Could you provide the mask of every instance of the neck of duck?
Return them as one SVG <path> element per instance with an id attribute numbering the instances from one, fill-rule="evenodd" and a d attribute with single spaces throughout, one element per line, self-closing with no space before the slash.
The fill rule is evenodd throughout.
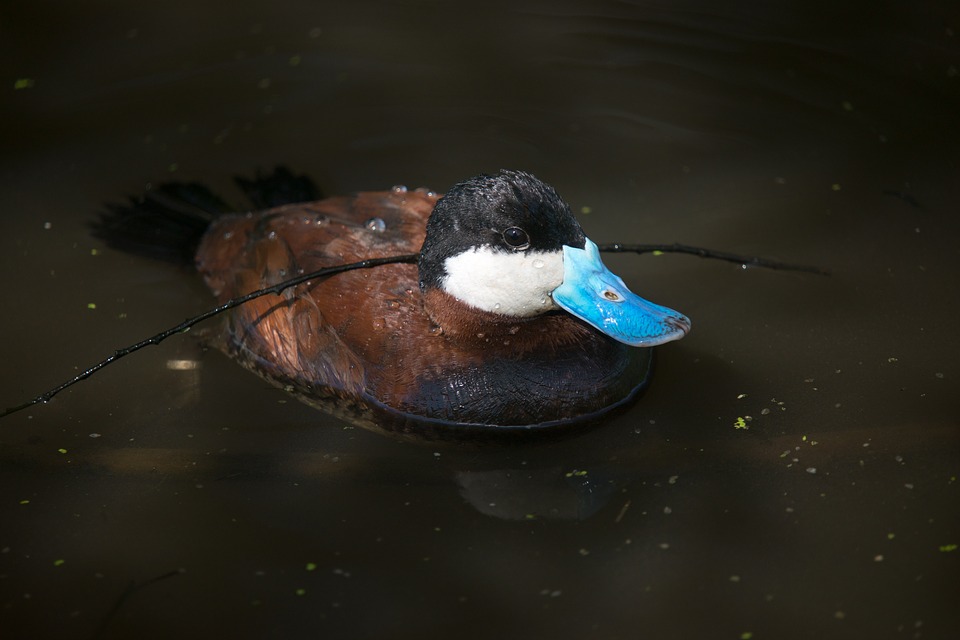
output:
<path id="1" fill-rule="evenodd" d="M 476 308 L 437 288 L 428 288 L 423 294 L 424 311 L 438 329 L 437 333 L 458 344 L 489 350 L 499 355 L 519 356 L 534 350 L 554 350 L 576 342 L 596 332 L 589 326 L 563 311 L 548 311 L 538 315 L 523 317 L 505 315 Z"/>

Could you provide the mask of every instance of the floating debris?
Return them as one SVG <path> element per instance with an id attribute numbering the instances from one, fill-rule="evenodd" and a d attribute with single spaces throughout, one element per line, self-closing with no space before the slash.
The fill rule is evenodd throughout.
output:
<path id="1" fill-rule="evenodd" d="M 622 507 L 619 512 L 614 521 L 615 523 L 619 523 L 625 515 L 631 504 L 631 500 L 627 500 Z"/>

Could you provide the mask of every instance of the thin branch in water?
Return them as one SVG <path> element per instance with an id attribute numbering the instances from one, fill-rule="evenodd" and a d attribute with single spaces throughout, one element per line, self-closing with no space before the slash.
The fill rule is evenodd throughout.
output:
<path id="1" fill-rule="evenodd" d="M 629 244 L 616 243 L 598 246 L 600 251 L 614 253 L 634 253 L 639 254 L 660 252 L 665 253 L 681 253 L 698 256 L 704 258 L 716 259 L 748 266 L 753 266 L 778 270 L 804 272 L 820 275 L 829 275 L 829 271 L 815 266 L 794 264 L 777 261 L 755 256 L 748 256 L 675 243 L 669 244 Z"/>
<path id="2" fill-rule="evenodd" d="M 184 573 L 184 569 L 177 569 L 149 579 L 140 583 L 131 582 L 127 588 L 122 592 L 113 606 L 103 617 L 97 630 L 92 637 L 94 639 L 102 637 L 105 630 L 111 620 L 118 612 L 126 601 L 130 597 L 136 592 L 146 587 L 161 581 Z"/>
<path id="3" fill-rule="evenodd" d="M 419 254 L 406 254 L 390 257 L 376 258 L 325 268 L 287 280 L 233 299 L 135 344 L 117 350 L 110 356 L 90 367 L 71 379 L 22 404 L 5 409 L 0 415 L 0 419 L 37 404 L 46 403 L 62 391 L 87 378 L 108 365 L 147 346 L 157 345 L 171 336 L 186 331 L 195 325 L 223 312 L 265 295 L 276 295 L 291 287 L 313 280 L 356 269 L 370 268 L 387 264 L 416 263 Z M 600 251 L 614 253 L 682 253 L 757 267 L 829 275 L 828 271 L 812 266 L 791 264 L 753 256 L 747 256 L 678 244 L 626 244 L 616 243 L 599 246 Z"/>
<path id="4" fill-rule="evenodd" d="M 130 346 L 116 350 L 112 355 L 85 370 L 73 378 L 26 402 L 6 409 L 0 414 L 2 418 L 37 404 L 46 403 L 62 391 L 87 378 L 108 365 L 147 346 L 157 345 L 171 336 L 185 331 L 199 323 L 223 312 L 265 295 L 278 294 L 289 288 L 308 281 L 326 277 L 350 270 L 375 267 L 388 264 L 405 263 L 415 263 L 418 257 L 416 253 L 372 259 L 321 269 L 230 300 L 201 314 L 190 318 L 177 325 Z"/>

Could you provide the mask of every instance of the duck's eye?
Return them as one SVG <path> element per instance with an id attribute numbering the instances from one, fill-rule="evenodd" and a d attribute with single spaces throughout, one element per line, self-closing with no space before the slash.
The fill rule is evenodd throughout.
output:
<path id="1" fill-rule="evenodd" d="M 528 234 L 522 229 L 518 227 L 510 227 L 503 231 L 502 235 L 505 242 L 511 247 L 518 250 L 526 249 L 529 246 L 530 242 Z"/>

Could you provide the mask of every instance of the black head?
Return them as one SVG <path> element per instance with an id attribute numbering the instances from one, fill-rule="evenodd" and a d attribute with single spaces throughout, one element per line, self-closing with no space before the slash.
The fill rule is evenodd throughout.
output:
<path id="1" fill-rule="evenodd" d="M 561 252 L 563 245 L 584 248 L 585 236 L 569 207 L 553 188 L 529 173 L 510 170 L 502 170 L 495 175 L 482 174 L 455 185 L 438 201 L 426 225 L 426 237 L 419 259 L 420 286 L 422 290 L 440 286 L 445 274 L 445 260 L 460 254 L 480 249 L 497 254 L 538 253 Z"/>

